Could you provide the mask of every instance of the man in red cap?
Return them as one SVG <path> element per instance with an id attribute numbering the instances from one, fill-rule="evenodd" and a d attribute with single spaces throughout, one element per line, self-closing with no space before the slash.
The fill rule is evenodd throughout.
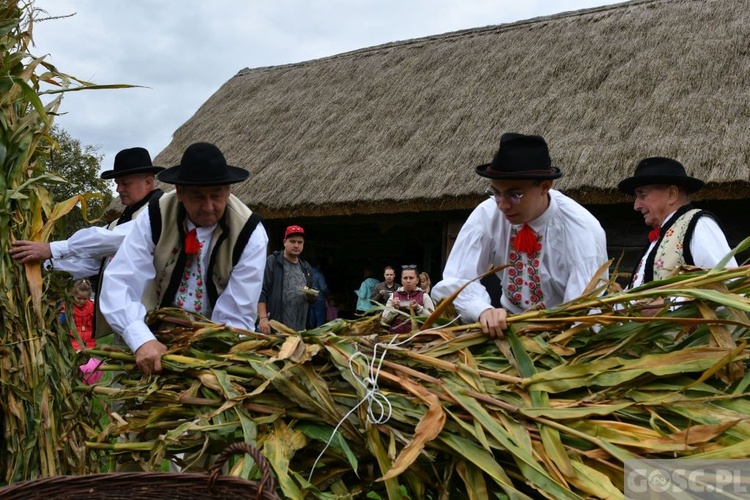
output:
<path id="1" fill-rule="evenodd" d="M 507 313 L 516 314 L 527 309 L 553 307 L 580 296 L 601 266 L 607 262 L 606 241 L 604 230 L 594 216 L 578 203 L 552 188 L 553 181 L 563 175 L 560 169 L 552 166 L 546 142 L 541 136 L 506 133 L 500 138 L 500 146 L 491 163 L 476 167 L 477 174 L 489 179 L 488 199 L 475 209 L 462 228 L 452 249 L 440 282 L 432 289 L 432 296 L 437 299 L 446 298 L 461 286 L 468 283 L 453 303 L 464 322 L 479 321 L 484 332 L 492 337 L 504 335 Z M 501 307 L 494 307 L 485 287 L 473 280 L 491 268 L 508 264 L 498 275 L 502 285 Z"/>
<path id="2" fill-rule="evenodd" d="M 305 230 L 300 225 L 291 225 L 286 228 L 283 241 L 284 251 L 276 251 L 267 257 L 262 290 L 258 304 L 259 330 L 264 333 L 271 333 L 271 328 L 268 320 L 273 319 L 297 331 L 306 330 L 309 304 L 315 301 L 316 295 L 312 288 L 313 280 L 312 268 L 301 256 L 304 247 L 305 237 Z"/>

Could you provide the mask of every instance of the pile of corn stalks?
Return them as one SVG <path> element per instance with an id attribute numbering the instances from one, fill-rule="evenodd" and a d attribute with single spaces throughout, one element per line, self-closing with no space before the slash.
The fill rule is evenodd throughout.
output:
<path id="1" fill-rule="evenodd" d="M 416 334 L 395 337 L 386 333 L 376 316 L 358 321 L 337 320 L 314 330 L 270 336 L 225 328 L 174 310 L 160 310 L 150 319 L 173 323 L 158 336 L 171 347 L 161 375 L 145 378 L 135 369 L 130 353 L 102 350 L 89 353 L 108 360 L 109 369 L 126 370 L 116 377 L 122 388 L 99 386 L 79 389 L 113 404 L 123 404 L 105 429 L 91 432 L 88 447 L 157 469 L 165 457 L 189 468 L 239 440 L 258 446 L 271 463 L 285 497 L 436 498 L 622 498 L 624 460 L 636 458 L 738 458 L 750 455 L 750 403 L 746 399 L 750 376 L 745 372 L 750 306 L 750 265 L 735 269 L 689 272 L 630 291 L 601 295 L 593 286 L 588 296 L 554 309 L 512 316 L 505 340 L 489 340 L 476 325 L 446 325 L 446 307 L 439 307 Z M 655 317 L 643 317 L 641 309 L 653 299 L 666 301 Z M 252 479 L 255 472 L 252 464 L 239 460 L 232 472 Z"/>

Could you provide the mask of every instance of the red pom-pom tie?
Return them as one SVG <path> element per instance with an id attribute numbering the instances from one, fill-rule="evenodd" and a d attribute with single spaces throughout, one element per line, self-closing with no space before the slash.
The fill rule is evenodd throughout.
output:
<path id="1" fill-rule="evenodd" d="M 524 224 L 522 228 L 517 233 L 513 242 L 513 248 L 518 251 L 531 255 L 541 250 L 541 245 L 538 241 L 537 235 L 528 224 Z"/>
<path id="2" fill-rule="evenodd" d="M 195 228 L 187 233 L 185 240 L 185 251 L 187 255 L 197 255 L 200 251 L 200 243 L 197 237 L 197 233 Z"/>
<path id="3" fill-rule="evenodd" d="M 649 232 L 648 236 L 649 242 L 653 242 L 659 239 L 661 230 L 661 227 L 656 227 Z"/>

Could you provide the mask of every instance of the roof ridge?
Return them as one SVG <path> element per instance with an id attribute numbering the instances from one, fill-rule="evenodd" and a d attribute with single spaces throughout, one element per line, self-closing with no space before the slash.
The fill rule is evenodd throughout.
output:
<path id="1" fill-rule="evenodd" d="M 361 48 L 308 60 L 271 66 L 264 66 L 252 68 L 246 67 L 240 70 L 234 77 L 239 77 L 251 72 L 266 71 L 296 67 L 351 56 L 357 54 L 365 54 L 391 48 L 418 44 L 439 39 L 446 40 L 465 36 L 472 33 L 476 34 L 495 33 L 548 21 L 599 13 L 649 3 L 665 3 L 684 0 L 629 0 L 618 3 L 564 12 L 500 24 L 465 29 L 438 34 L 428 35 L 417 38 L 394 41 L 368 47 Z"/>

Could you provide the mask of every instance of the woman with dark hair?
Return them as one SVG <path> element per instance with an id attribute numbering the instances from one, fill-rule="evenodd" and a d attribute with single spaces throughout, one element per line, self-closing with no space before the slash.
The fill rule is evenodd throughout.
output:
<path id="1" fill-rule="evenodd" d="M 401 281 L 402 285 L 389 298 L 382 316 L 382 324 L 390 326 L 389 333 L 407 333 L 412 331 L 412 316 L 428 316 L 434 309 L 434 305 L 429 295 L 419 287 L 419 276 L 416 265 L 404 265 L 402 269 Z"/>

